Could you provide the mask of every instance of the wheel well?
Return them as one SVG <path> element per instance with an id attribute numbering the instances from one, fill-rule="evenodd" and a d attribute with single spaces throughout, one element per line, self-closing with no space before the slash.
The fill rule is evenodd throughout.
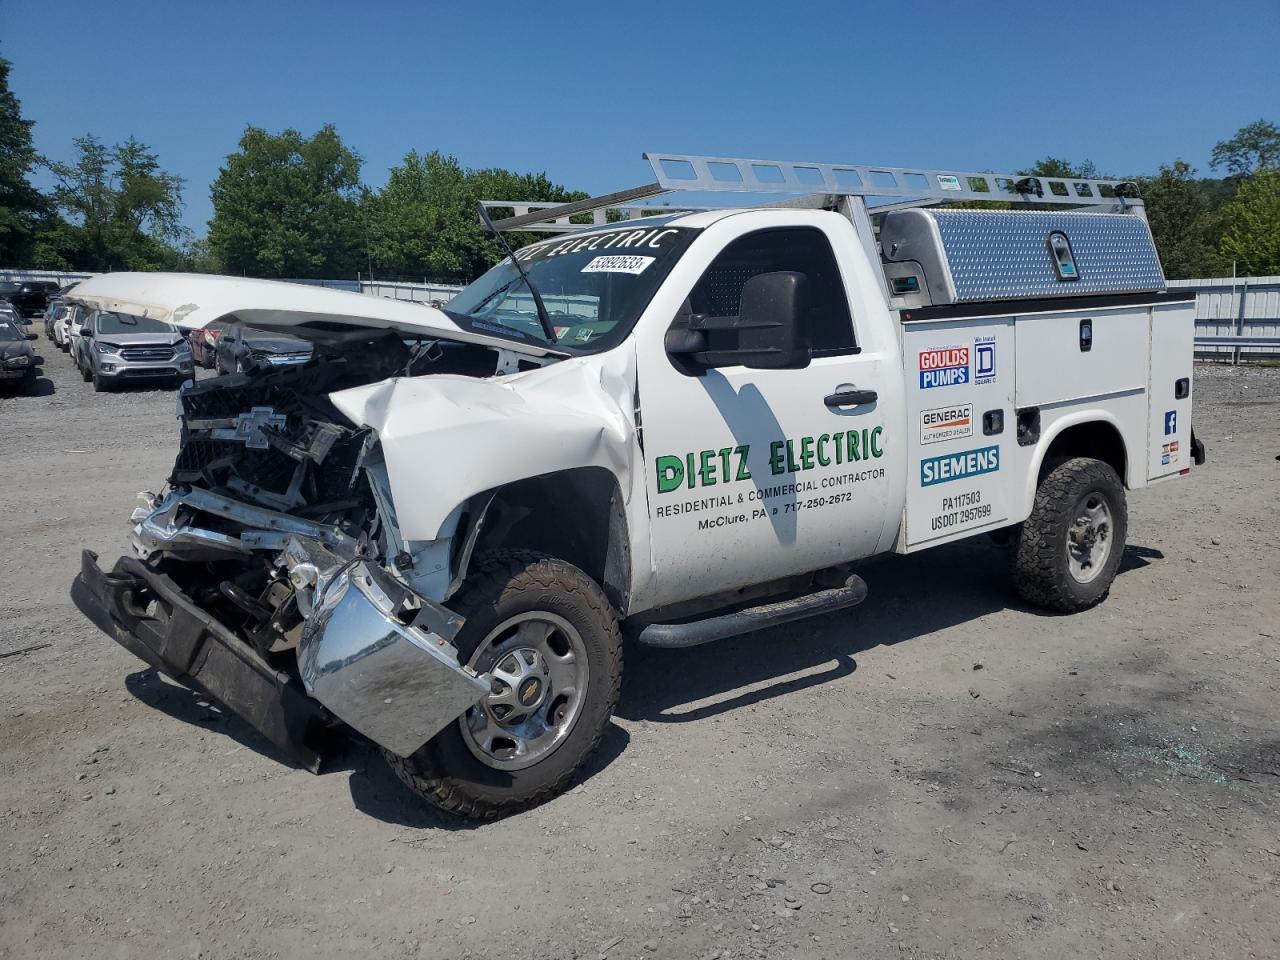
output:
<path id="1" fill-rule="evenodd" d="M 621 617 L 628 610 L 630 583 L 630 546 L 620 487 L 615 477 L 606 468 L 586 467 L 524 479 L 501 487 L 490 503 L 472 556 L 500 548 L 532 550 L 559 558 L 578 567 L 600 585 Z"/>
<path id="2" fill-rule="evenodd" d="M 1111 465 L 1126 486 L 1127 453 L 1123 439 L 1118 430 L 1111 424 L 1104 421 L 1092 421 L 1068 427 L 1054 438 L 1045 454 L 1040 467 L 1040 480 L 1048 473 L 1054 462 L 1073 457 L 1088 457 Z"/>

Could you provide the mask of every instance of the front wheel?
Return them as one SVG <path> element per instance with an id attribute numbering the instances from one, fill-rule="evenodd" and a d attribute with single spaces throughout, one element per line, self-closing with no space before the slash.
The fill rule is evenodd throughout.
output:
<path id="1" fill-rule="evenodd" d="M 1105 598 L 1120 566 L 1127 533 L 1127 508 L 1123 484 L 1112 466 L 1094 459 L 1079 457 L 1061 462 L 1048 472 L 1038 487 L 1031 515 L 1023 524 L 1018 537 L 1014 577 L 1019 594 L 1028 602 L 1059 612 L 1077 612 L 1090 608 Z"/>
<path id="2" fill-rule="evenodd" d="M 523 551 L 493 553 L 479 562 L 451 605 L 466 621 L 455 640 L 461 662 L 493 677 L 492 693 L 408 758 L 385 754 L 396 775 L 419 795 L 445 810 L 478 819 L 491 819 L 527 809 L 561 793 L 598 746 L 619 695 L 623 652 L 616 615 L 600 587 L 578 568 L 557 559 Z"/>

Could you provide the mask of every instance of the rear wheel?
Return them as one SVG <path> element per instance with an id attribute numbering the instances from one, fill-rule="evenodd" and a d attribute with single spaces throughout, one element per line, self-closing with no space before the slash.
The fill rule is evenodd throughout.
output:
<path id="1" fill-rule="evenodd" d="M 396 775 L 418 794 L 441 808 L 472 818 L 491 819 L 532 807 L 562 792 L 597 747 L 618 698 L 622 666 L 621 640 L 616 615 L 601 589 L 582 570 L 560 560 L 522 551 L 496 553 L 481 560 L 451 606 L 467 620 L 455 641 L 462 662 L 495 678 L 491 694 L 408 758 L 385 754 Z"/>
<path id="2" fill-rule="evenodd" d="M 1121 562 L 1127 531 L 1127 508 L 1123 484 L 1113 468 L 1104 462 L 1087 458 L 1073 458 L 1055 465 L 1040 483 L 1030 517 L 1023 524 L 1018 538 L 1014 580 L 1021 596 L 1029 602 L 1059 612 L 1077 612 L 1095 605 L 1106 597 Z"/>

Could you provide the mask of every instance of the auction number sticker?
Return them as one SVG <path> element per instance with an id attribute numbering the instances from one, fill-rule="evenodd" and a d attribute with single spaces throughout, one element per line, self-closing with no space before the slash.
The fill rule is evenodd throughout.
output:
<path id="1" fill-rule="evenodd" d="M 636 274 L 640 274 L 654 262 L 655 257 L 628 255 L 606 255 L 595 257 L 580 269 L 582 273 L 596 272 L 606 272 Z"/>

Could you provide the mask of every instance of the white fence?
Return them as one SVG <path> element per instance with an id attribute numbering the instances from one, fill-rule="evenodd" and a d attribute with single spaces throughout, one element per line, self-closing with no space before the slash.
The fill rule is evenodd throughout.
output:
<path id="1" fill-rule="evenodd" d="M 1280 276 L 1217 278 L 1168 281 L 1171 289 L 1193 288 L 1196 292 L 1196 338 L 1237 338 L 1233 345 L 1197 343 L 1197 355 L 1214 359 L 1260 359 L 1280 356 L 1280 349 L 1274 343 L 1280 336 Z M 1248 346 L 1249 338 L 1267 339 L 1272 342 L 1264 346 Z"/>

